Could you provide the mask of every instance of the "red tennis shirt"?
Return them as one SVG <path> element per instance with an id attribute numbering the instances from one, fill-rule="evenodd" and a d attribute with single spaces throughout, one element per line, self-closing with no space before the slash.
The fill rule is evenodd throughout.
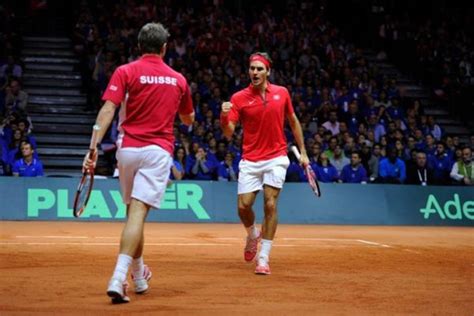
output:
<path id="1" fill-rule="evenodd" d="M 264 100 L 258 89 L 254 89 L 252 85 L 234 94 L 231 98 L 231 102 L 233 106 L 229 114 L 229 120 L 234 123 L 241 122 L 243 129 L 243 159 L 248 160 L 253 162 L 272 159 L 273 158 L 287 155 L 287 144 L 284 132 L 285 117 L 292 115 L 294 111 L 288 90 L 284 87 L 268 83 Z"/>
<path id="2" fill-rule="evenodd" d="M 151 145 L 158 145 L 173 155 L 174 143 L 173 125 L 177 112 L 182 115 L 188 115 L 194 111 L 189 87 L 184 76 L 174 70 L 163 62 L 162 58 L 152 55 L 144 55 L 138 60 L 117 68 L 111 78 L 107 88 L 102 97 L 104 101 L 108 100 L 119 106 L 125 101 L 120 110 L 119 125 L 119 147 L 143 147 Z"/>

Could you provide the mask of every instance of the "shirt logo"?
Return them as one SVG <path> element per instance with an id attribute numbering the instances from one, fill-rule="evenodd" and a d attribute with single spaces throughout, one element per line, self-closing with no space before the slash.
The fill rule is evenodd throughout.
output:
<path id="1" fill-rule="evenodd" d="M 277 94 L 273 96 L 274 101 L 275 100 L 279 100 L 281 98 L 280 95 Z"/>
<path id="2" fill-rule="evenodd" d="M 111 85 L 109 89 L 113 91 L 117 91 L 118 89 L 118 87 L 114 85 Z"/>

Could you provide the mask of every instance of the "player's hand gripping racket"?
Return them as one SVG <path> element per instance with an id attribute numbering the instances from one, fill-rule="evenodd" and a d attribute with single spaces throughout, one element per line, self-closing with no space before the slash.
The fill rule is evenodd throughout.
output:
<path id="1" fill-rule="evenodd" d="M 78 186 L 75 196 L 73 208 L 73 214 L 75 217 L 79 217 L 85 209 L 89 200 L 93 185 L 94 179 L 94 175 L 95 163 L 88 168 L 83 167 L 83 174 Z M 97 153 L 96 146 L 97 148 L 97 133 L 100 128 L 98 125 L 94 125 L 89 149 L 88 158 L 94 160 Z"/>
<path id="2" fill-rule="evenodd" d="M 303 165 L 304 171 L 308 180 L 308 182 L 312 190 L 316 196 L 320 197 L 321 195 L 320 187 L 319 186 L 315 173 L 309 164 L 305 164 L 307 165 Z M 294 154 L 298 160 L 299 161 L 301 160 L 301 156 L 296 146 L 291 146 L 291 149 Z"/>

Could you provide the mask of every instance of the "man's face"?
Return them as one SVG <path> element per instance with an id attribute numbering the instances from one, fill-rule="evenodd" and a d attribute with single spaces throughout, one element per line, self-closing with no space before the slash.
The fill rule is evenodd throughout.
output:
<path id="1" fill-rule="evenodd" d="M 337 120 L 337 114 L 335 112 L 331 112 L 329 115 L 329 121 L 333 123 L 335 123 Z"/>
<path id="2" fill-rule="evenodd" d="M 418 167 L 425 167 L 426 165 L 426 154 L 422 153 L 417 153 L 416 156 L 416 162 Z"/>
<path id="3" fill-rule="evenodd" d="M 18 82 L 16 81 L 12 81 L 10 85 L 11 92 L 15 95 L 19 95 L 18 94 L 20 90 L 20 86 Z"/>
<path id="4" fill-rule="evenodd" d="M 315 156 L 319 155 L 321 153 L 321 149 L 319 145 L 319 144 L 317 145 L 313 145 L 312 148 L 312 154 Z"/>
<path id="5" fill-rule="evenodd" d="M 33 150 L 30 144 L 23 144 L 21 147 L 21 151 L 24 158 L 32 156 L 33 152 Z"/>
<path id="6" fill-rule="evenodd" d="M 373 150 L 373 154 L 377 156 L 379 156 L 381 153 L 381 147 L 379 146 L 375 146 Z"/>
<path id="7" fill-rule="evenodd" d="M 437 151 L 439 155 L 440 153 L 440 155 L 444 153 L 444 149 L 445 150 L 443 145 L 439 144 L 437 146 Z"/>
<path id="8" fill-rule="evenodd" d="M 253 86 L 259 86 L 265 83 L 266 82 L 270 72 L 269 71 L 264 64 L 260 61 L 253 61 L 250 63 L 249 70 L 249 77 Z"/>
<path id="9" fill-rule="evenodd" d="M 361 160 L 361 159 L 358 154 L 353 153 L 351 156 L 351 165 L 354 167 L 356 167 L 360 164 Z"/>
<path id="10" fill-rule="evenodd" d="M 337 144 L 337 139 L 334 139 L 334 138 L 330 140 L 329 147 L 333 150 L 336 148 Z"/>
<path id="11" fill-rule="evenodd" d="M 462 158 L 465 163 L 467 163 L 467 164 L 471 162 L 472 157 L 472 153 L 471 149 L 467 148 L 465 148 L 462 152 Z"/>

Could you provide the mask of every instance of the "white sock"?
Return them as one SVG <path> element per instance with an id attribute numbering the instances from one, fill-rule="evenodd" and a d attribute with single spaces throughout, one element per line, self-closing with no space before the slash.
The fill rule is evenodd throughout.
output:
<path id="1" fill-rule="evenodd" d="M 119 254 L 118 257 L 116 266 L 112 278 L 117 279 L 123 282 L 127 279 L 127 276 L 128 270 L 132 262 L 132 257 L 125 254 Z"/>
<path id="2" fill-rule="evenodd" d="M 271 240 L 262 239 L 261 242 L 261 246 L 258 259 L 259 261 L 259 263 L 266 264 L 269 262 L 269 257 L 273 241 Z"/>
<path id="3" fill-rule="evenodd" d="M 132 272 L 135 279 L 143 279 L 144 275 L 144 263 L 142 255 L 141 257 L 133 259 L 132 266 Z"/>
<path id="4" fill-rule="evenodd" d="M 249 237 L 253 239 L 257 238 L 259 235 L 258 229 L 257 228 L 255 224 L 253 224 L 253 225 L 249 227 L 245 227 L 245 228 L 247 232 Z"/>

